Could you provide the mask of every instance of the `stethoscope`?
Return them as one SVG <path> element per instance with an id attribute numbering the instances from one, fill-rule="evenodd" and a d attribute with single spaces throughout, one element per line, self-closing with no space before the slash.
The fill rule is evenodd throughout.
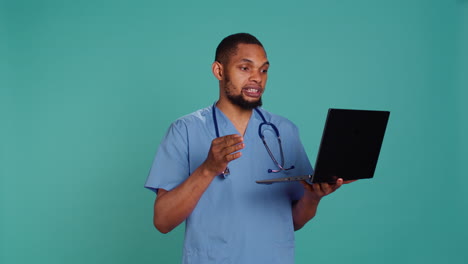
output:
<path id="1" fill-rule="evenodd" d="M 258 130 L 258 134 L 262 141 L 268 153 L 272 160 L 278 168 L 274 170 L 272 169 L 268 169 L 268 173 L 276 173 L 289 170 L 294 169 L 294 165 L 288 168 L 284 168 L 284 154 L 281 140 L 279 131 L 277 127 L 273 123 L 266 121 L 264 116 L 258 108 L 253 109 L 258 113 L 261 118 L 263 122 L 259 126 Z M 268 146 L 265 139 L 262 128 L 262 127 L 266 126 L 270 126 L 273 130 L 277 138 L 280 150 L 281 164 L 277 161 L 272 152 Z M 216 135 L 217 138 L 220 137 L 217 119 L 215 103 L 212 107 L 212 112 L 214 123 Z M 226 178 L 230 173 L 229 169 L 227 166 L 225 170 L 222 174 Z"/>

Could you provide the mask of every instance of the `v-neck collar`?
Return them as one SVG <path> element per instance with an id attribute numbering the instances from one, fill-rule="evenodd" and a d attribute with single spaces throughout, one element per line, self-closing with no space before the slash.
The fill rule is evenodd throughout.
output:
<path id="1" fill-rule="evenodd" d="M 216 118 L 217 119 L 212 121 L 218 123 L 219 135 L 221 137 L 227 135 L 222 133 L 221 129 L 222 127 L 222 130 L 234 131 L 237 133 L 235 134 L 240 134 L 239 132 L 229 118 L 217 107 L 215 102 L 213 106 L 213 111 L 215 111 Z M 249 134 L 251 129 L 250 127 L 254 126 L 254 122 L 258 120 L 262 120 L 258 113 L 254 110 L 252 110 L 252 113 L 247 124 L 247 126 L 244 135 L 241 135 L 245 138 Z M 257 110 L 261 111 L 261 108 Z"/>

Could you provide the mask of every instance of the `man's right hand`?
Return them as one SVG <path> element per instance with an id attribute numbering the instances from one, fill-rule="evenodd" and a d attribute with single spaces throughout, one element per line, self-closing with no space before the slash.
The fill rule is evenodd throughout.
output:
<path id="1" fill-rule="evenodd" d="M 243 155 L 238 151 L 245 147 L 245 144 L 243 142 L 243 137 L 237 134 L 233 134 L 216 138 L 212 141 L 210 149 L 207 158 L 203 163 L 203 167 L 215 176 L 223 173 L 227 166 L 230 161 L 237 159 Z"/>
<path id="2" fill-rule="evenodd" d="M 154 207 L 154 217 L 153 221 L 155 226 L 160 232 L 165 233 L 169 232 L 185 220 L 192 212 L 203 194 L 206 190 L 213 179 L 225 170 L 229 162 L 238 158 L 241 156 L 240 150 L 244 148 L 243 138 L 239 135 L 234 134 L 217 138 L 213 140 L 206 160 L 183 182 L 172 190 L 169 191 L 159 188 Z"/>

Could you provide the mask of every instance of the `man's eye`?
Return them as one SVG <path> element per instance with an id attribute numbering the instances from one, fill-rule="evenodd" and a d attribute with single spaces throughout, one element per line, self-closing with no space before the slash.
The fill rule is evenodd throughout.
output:
<path id="1" fill-rule="evenodd" d="M 241 67 L 242 72 L 243 71 L 247 71 L 248 69 L 248 67 Z"/>
<path id="2" fill-rule="evenodd" d="M 260 71 L 263 73 L 267 73 L 269 71 L 266 69 Z"/>

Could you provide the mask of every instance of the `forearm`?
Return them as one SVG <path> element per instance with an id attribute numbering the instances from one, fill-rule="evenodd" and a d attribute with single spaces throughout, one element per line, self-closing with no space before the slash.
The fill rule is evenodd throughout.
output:
<path id="1" fill-rule="evenodd" d="M 160 232 L 165 233 L 169 232 L 180 224 L 191 214 L 201 197 L 216 175 L 214 175 L 202 165 L 198 168 L 182 183 L 171 191 L 159 190 L 154 207 L 154 216 L 153 220 L 155 226 Z"/>
<path id="2" fill-rule="evenodd" d="M 320 200 L 318 199 L 311 198 L 306 192 L 303 197 L 293 205 L 292 210 L 293 222 L 294 226 L 294 230 L 298 230 L 301 228 L 310 220 L 316 215 L 317 210 Z"/>

